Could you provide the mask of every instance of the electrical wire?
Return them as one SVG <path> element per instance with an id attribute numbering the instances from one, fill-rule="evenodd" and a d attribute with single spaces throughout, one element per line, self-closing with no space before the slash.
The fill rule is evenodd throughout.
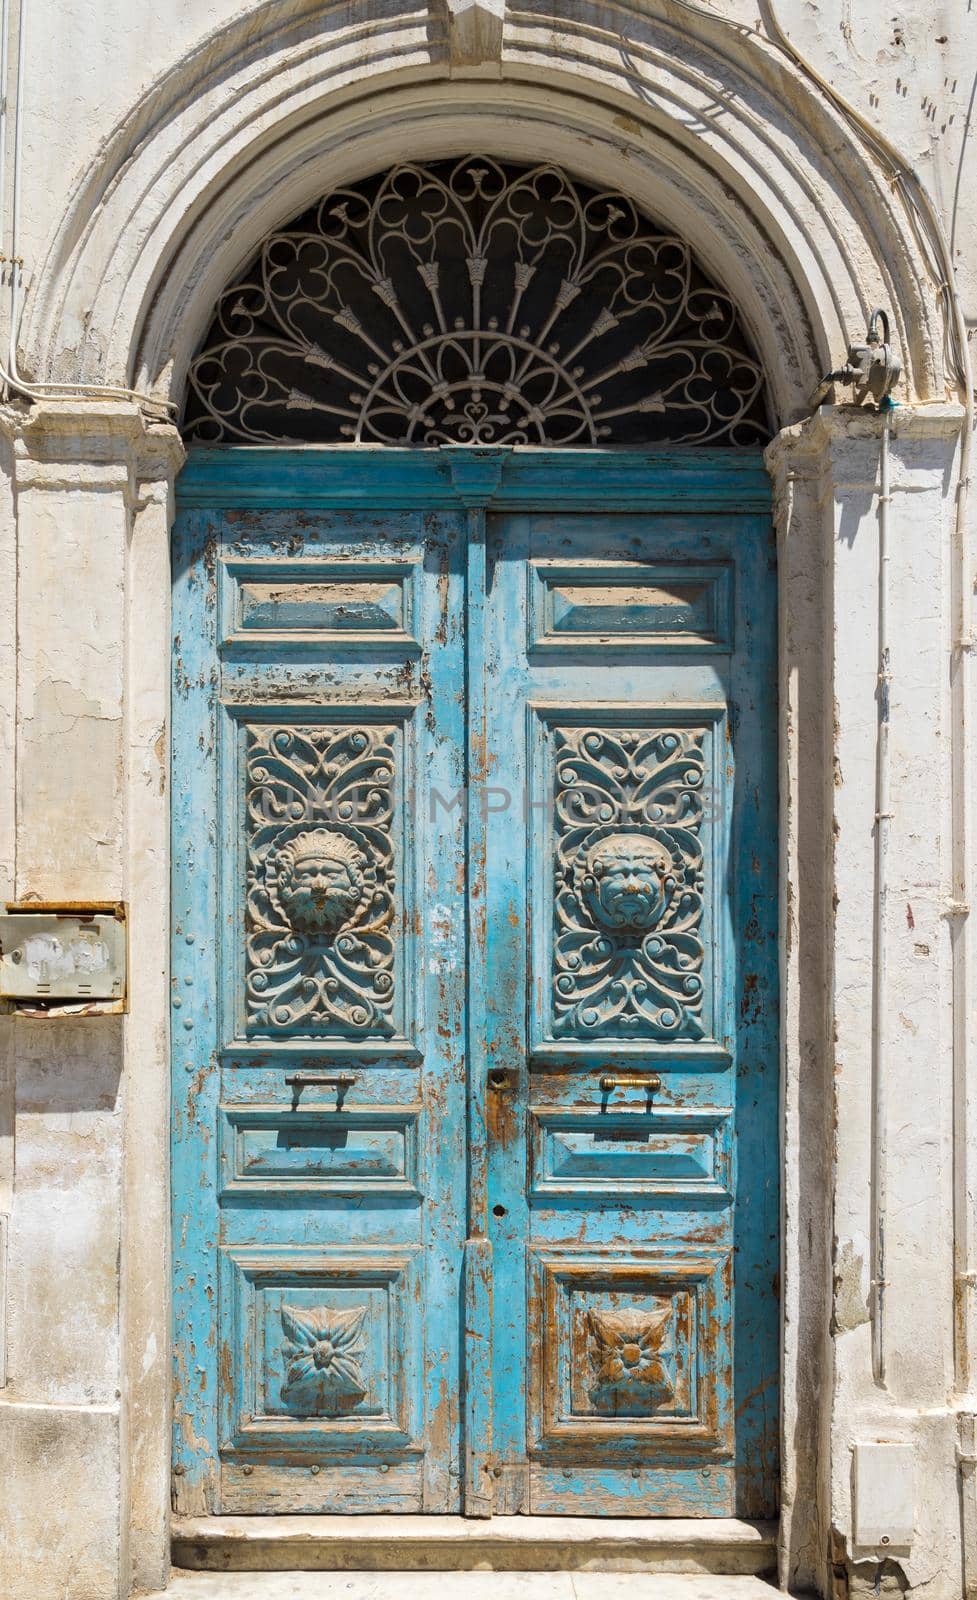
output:
<path id="1" fill-rule="evenodd" d="M 833 87 L 797 49 L 780 23 L 773 0 L 766 0 L 767 14 L 776 42 L 802 72 L 815 83 L 847 121 L 857 129 L 880 162 L 888 168 L 888 180 L 899 187 L 907 206 L 917 239 L 926 245 L 926 252 L 937 269 L 934 274 L 953 342 L 955 373 L 972 426 L 974 414 L 973 383 L 966 323 L 955 279 L 955 268 L 951 249 L 941 217 L 924 184 L 914 169 L 906 163 L 894 145 Z M 921 236 L 914 224 L 922 219 L 932 237 Z M 690 0 L 672 0 L 685 8 Z"/>
<path id="2" fill-rule="evenodd" d="M 883 1389 L 886 1385 L 885 1332 L 887 1190 L 888 1186 L 888 1115 L 886 1059 L 888 982 L 887 905 L 888 891 L 887 863 L 892 815 L 890 796 L 890 717 L 889 576 L 890 427 L 893 405 L 886 397 L 881 403 L 882 416 L 878 508 L 878 643 L 874 879 L 872 995 L 872 1124 L 871 1183 L 876 1216 L 871 1241 L 872 1366 L 874 1382 Z"/>
<path id="3" fill-rule="evenodd" d="M 972 582 L 968 563 L 967 524 L 975 418 L 974 382 L 965 314 L 957 285 L 953 249 L 937 208 L 920 177 L 891 142 L 831 85 L 794 45 L 777 15 L 775 0 L 764 0 L 769 36 L 860 137 L 884 171 L 891 187 L 899 189 L 913 234 L 933 274 L 941 306 L 947 362 L 961 395 L 964 413 L 956 488 L 952 548 L 952 625 L 950 691 L 951 882 L 948 903 L 953 1004 L 952 1072 L 954 1092 L 955 1199 L 955 1284 L 968 1295 L 968 1311 L 957 1325 L 955 1360 L 958 1387 L 967 1395 L 973 1392 L 977 1348 L 977 1220 L 972 1213 L 971 1192 L 977 1183 L 977 1135 L 968 1090 L 970 1071 L 971 865 L 969 857 L 973 777 L 969 755 L 970 710 L 975 641 L 972 619 Z M 886 1221 L 885 1127 L 880 1124 L 886 1108 L 881 1042 L 873 1036 L 873 1299 L 872 1364 L 874 1381 L 885 1386 L 884 1314 Z M 880 830 L 888 824 L 877 817 L 877 922 L 885 914 L 884 848 L 880 848 Z M 688 0 L 669 0 L 678 9 L 737 27 L 708 7 Z M 889 417 L 886 410 L 882 447 L 886 473 Z M 970 1562 L 977 1567 L 977 1530 L 972 1530 Z M 883 745 L 878 757 L 887 765 L 887 746 Z M 970 1413 L 961 1413 L 962 1428 Z M 970 126 L 969 108 L 964 141 Z"/>
<path id="4" fill-rule="evenodd" d="M 766 19 L 772 40 L 857 131 L 886 170 L 887 182 L 900 188 L 915 235 L 929 261 L 952 340 L 955 375 L 973 419 L 973 389 L 966 323 L 956 286 L 953 256 L 940 215 L 919 175 L 904 160 L 897 148 L 823 77 L 793 43 L 780 21 L 773 0 L 765 0 Z M 731 21 L 707 4 L 689 0 L 668 0 L 669 4 L 698 17 L 706 17 L 735 30 L 763 36 L 759 31 Z M 923 221 L 925 232 L 919 233 L 918 222 Z"/>
<path id="5" fill-rule="evenodd" d="M 973 419 L 973 400 L 966 326 L 956 287 L 952 255 L 942 222 L 917 174 L 904 161 L 893 145 L 823 78 L 794 45 L 779 20 L 773 0 L 766 0 L 767 19 L 775 42 L 859 132 L 878 158 L 890 168 L 889 179 L 901 187 L 913 222 L 920 215 L 934 234 L 930 242 L 916 235 L 939 264 L 938 291 L 950 310 L 944 321 L 950 326 L 958 381 L 963 389 L 971 423 Z M 165 411 L 175 412 L 175 403 L 122 385 L 29 382 L 20 375 L 17 363 L 22 263 L 17 251 L 21 181 L 20 132 L 28 0 L 21 0 L 18 22 L 18 59 L 14 115 L 14 174 L 10 257 L 10 338 L 7 368 L 0 364 L 0 382 L 32 399 L 57 394 L 86 398 L 122 397 Z M 2 0 L 2 64 L 0 68 L 0 218 L 5 180 L 5 161 L 1 158 L 6 143 L 7 83 L 10 0 Z M 694 4 L 692 0 L 671 0 L 671 4 L 689 13 L 734 26 L 707 5 Z M 964 477 L 969 485 L 969 447 Z"/>

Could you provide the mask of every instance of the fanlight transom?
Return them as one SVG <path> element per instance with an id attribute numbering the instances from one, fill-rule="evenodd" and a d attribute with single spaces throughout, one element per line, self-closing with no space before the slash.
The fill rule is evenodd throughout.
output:
<path id="1" fill-rule="evenodd" d="M 202 442 L 339 442 L 399 445 L 485 444 L 575 446 L 689 443 L 756 446 L 771 436 L 762 373 L 728 294 L 708 282 L 683 239 L 657 229 L 622 195 L 587 188 L 550 163 L 522 169 L 483 157 L 422 165 L 407 162 L 377 178 L 333 192 L 295 222 L 267 237 L 240 279 L 223 293 L 202 349 L 191 365 L 185 425 L 189 437 Z"/>

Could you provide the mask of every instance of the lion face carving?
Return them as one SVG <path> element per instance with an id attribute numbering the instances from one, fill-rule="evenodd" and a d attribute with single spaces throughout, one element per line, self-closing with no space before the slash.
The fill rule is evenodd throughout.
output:
<path id="1" fill-rule="evenodd" d="M 665 845 L 646 833 L 619 831 L 600 838 L 583 850 L 578 865 L 578 886 L 583 900 L 595 921 L 606 930 L 622 933 L 644 933 L 660 921 L 666 910 L 677 882 L 672 857 Z"/>
<path id="2" fill-rule="evenodd" d="M 300 931 L 319 935 L 336 933 L 354 917 L 363 900 L 366 884 L 367 858 L 354 840 L 325 828 L 296 835 L 279 853 L 277 867 L 277 897 L 283 912 L 293 927 Z"/>

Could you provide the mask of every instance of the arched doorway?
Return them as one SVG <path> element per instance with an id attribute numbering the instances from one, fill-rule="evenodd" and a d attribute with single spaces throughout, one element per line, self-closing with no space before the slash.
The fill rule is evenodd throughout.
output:
<path id="1" fill-rule="evenodd" d="M 764 1517 L 777 1506 L 778 1258 L 775 580 L 761 445 L 769 435 L 762 373 L 729 295 L 708 280 L 684 241 L 660 231 L 621 196 L 584 187 L 559 170 L 469 159 L 404 166 L 334 194 L 269 239 L 222 298 L 192 370 L 184 429 L 197 442 L 182 480 L 175 548 L 173 1036 L 178 1508 L 220 1511 L 386 1511 Z"/>

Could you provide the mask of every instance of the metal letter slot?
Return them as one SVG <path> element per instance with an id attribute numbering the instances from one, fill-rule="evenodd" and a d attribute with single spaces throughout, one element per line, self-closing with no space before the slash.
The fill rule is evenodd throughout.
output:
<path id="1" fill-rule="evenodd" d="M 37 903 L 8 906 L 6 915 L 0 916 L 0 997 L 13 1002 L 31 1002 L 40 1007 L 110 1005 L 122 1009 L 126 986 L 126 928 L 124 907 L 117 903 L 84 905 L 68 902 Z"/>

